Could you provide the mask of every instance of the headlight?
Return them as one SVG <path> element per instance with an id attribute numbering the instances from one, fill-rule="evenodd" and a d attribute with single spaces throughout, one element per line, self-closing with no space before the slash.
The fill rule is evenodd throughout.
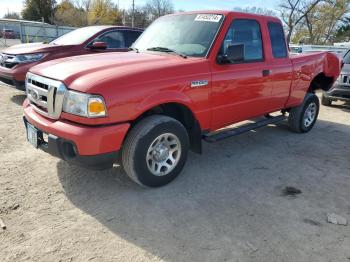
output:
<path id="1" fill-rule="evenodd" d="M 44 56 L 46 54 L 42 53 L 35 53 L 37 54 L 32 54 L 16 55 L 15 58 L 16 62 L 21 63 L 26 63 L 33 62 L 41 60 Z"/>
<path id="2" fill-rule="evenodd" d="M 106 106 L 104 100 L 101 96 L 87 94 L 74 91 L 68 91 L 65 95 L 63 106 L 63 110 L 64 112 L 85 117 L 93 118 L 100 117 L 104 117 L 107 115 Z"/>

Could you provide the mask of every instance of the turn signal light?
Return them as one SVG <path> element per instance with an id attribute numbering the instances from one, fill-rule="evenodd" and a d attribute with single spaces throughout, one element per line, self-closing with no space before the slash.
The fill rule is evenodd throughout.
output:
<path id="1" fill-rule="evenodd" d="M 106 114 L 106 110 L 104 102 L 101 98 L 93 97 L 89 99 L 88 108 L 88 113 L 90 117 L 103 116 L 107 115 Z"/>

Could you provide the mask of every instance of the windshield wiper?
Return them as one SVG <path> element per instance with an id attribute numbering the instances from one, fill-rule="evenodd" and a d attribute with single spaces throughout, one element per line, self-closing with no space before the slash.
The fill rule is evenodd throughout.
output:
<path id="1" fill-rule="evenodd" d="M 139 49 L 134 47 L 129 47 L 128 50 L 132 51 L 136 51 L 134 52 L 139 53 Z"/>
<path id="2" fill-rule="evenodd" d="M 152 48 L 147 48 L 148 51 L 164 52 L 169 53 L 174 53 L 184 58 L 188 58 L 187 57 L 186 55 L 179 52 L 175 50 L 165 47 L 150 47 Z"/>

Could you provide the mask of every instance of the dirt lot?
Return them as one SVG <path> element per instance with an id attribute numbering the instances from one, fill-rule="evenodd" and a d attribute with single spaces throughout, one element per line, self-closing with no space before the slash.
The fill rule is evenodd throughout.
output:
<path id="1" fill-rule="evenodd" d="M 320 119 L 312 132 L 302 135 L 289 132 L 285 124 L 268 127 L 215 144 L 204 144 L 204 155 L 190 154 L 188 162 L 182 175 L 174 183 L 159 189 L 143 189 L 131 182 L 119 168 L 110 171 L 96 172 L 72 166 L 31 147 L 26 141 L 21 106 L 24 94 L 0 85 L 0 216 L 7 225 L 7 230 L 0 230 L 0 261 L 166 261 L 170 262 L 191 261 L 350 261 L 350 226 L 333 225 L 326 222 L 326 213 L 334 212 L 350 220 L 350 106 L 340 105 L 330 108 L 322 107 Z M 288 185 L 299 189 L 303 192 L 296 196 L 285 196 L 282 191 Z"/>

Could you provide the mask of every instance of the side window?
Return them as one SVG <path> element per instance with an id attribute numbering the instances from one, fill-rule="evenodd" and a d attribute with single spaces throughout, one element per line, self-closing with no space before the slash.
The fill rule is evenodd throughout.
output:
<path id="1" fill-rule="evenodd" d="M 142 33 L 141 31 L 128 31 L 127 33 L 128 37 L 127 44 L 129 48 L 138 38 Z"/>
<path id="2" fill-rule="evenodd" d="M 272 49 L 273 54 L 274 58 L 284 58 L 288 56 L 286 45 L 284 32 L 281 24 L 273 22 L 269 22 L 268 25 Z"/>
<path id="3" fill-rule="evenodd" d="M 243 44 L 244 46 L 244 62 L 261 61 L 264 59 L 263 54 L 263 49 L 261 32 L 259 23 L 255 20 L 247 19 L 238 19 L 233 21 L 227 33 L 222 46 L 221 51 L 221 55 L 225 55 L 227 51 L 228 46 L 232 45 Z"/>
<path id="4" fill-rule="evenodd" d="M 124 35 L 122 31 L 112 31 L 103 34 L 95 39 L 94 40 L 93 42 L 103 42 L 107 43 L 107 48 L 109 49 L 126 48 L 125 42 Z"/>

